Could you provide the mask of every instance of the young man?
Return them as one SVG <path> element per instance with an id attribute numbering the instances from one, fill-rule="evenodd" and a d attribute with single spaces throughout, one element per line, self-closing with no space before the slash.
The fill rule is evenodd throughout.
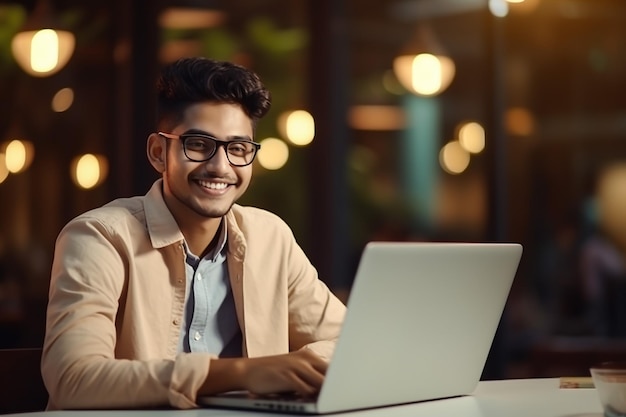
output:
<path id="1" fill-rule="evenodd" d="M 158 82 L 158 132 L 148 136 L 147 155 L 151 164 L 162 176 L 143 197 L 120 199 L 75 218 L 59 233 L 52 270 L 42 366 L 42 373 L 50 396 L 49 409 L 74 408 L 195 407 L 197 395 L 244 389 L 259 394 L 293 391 L 308 395 L 319 391 L 346 309 L 321 281 L 285 223 L 267 211 L 235 204 L 251 182 L 252 164 L 260 145 L 253 141 L 256 123 L 270 108 L 269 94 L 256 75 L 237 65 L 200 58 L 185 58 L 165 68 Z"/>

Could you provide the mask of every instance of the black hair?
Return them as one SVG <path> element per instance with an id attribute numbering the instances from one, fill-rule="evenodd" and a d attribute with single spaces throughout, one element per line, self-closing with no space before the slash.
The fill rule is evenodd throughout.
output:
<path id="1" fill-rule="evenodd" d="M 157 105 L 157 123 L 160 128 L 166 126 L 171 128 L 182 121 L 183 114 L 187 107 L 198 102 L 209 102 L 238 104 L 252 121 L 254 128 L 257 123 L 269 110 L 271 106 L 270 94 L 261 81 L 257 74 L 240 65 L 224 61 L 217 61 L 202 57 L 180 59 L 164 67 L 157 83 L 158 100 Z"/>

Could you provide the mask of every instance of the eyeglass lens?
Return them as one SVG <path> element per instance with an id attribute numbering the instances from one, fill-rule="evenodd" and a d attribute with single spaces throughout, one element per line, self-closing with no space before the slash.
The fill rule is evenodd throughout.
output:
<path id="1" fill-rule="evenodd" d="M 186 135 L 181 137 L 183 140 L 185 154 L 191 160 L 198 162 L 206 161 L 212 158 L 216 152 L 218 146 L 225 146 L 227 158 L 232 165 L 239 166 L 244 166 L 250 164 L 254 159 L 257 148 L 254 144 L 248 141 L 220 141 L 208 136 Z"/>

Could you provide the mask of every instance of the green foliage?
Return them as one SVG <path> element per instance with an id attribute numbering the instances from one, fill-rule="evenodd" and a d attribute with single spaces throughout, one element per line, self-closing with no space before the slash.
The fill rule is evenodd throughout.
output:
<path id="1" fill-rule="evenodd" d="M 283 29 L 277 28 L 275 24 L 269 18 L 263 17 L 251 20 L 247 28 L 247 34 L 253 46 L 260 50 L 275 55 L 288 54 L 301 51 L 305 48 L 307 39 L 305 30 L 301 28 Z"/>
<path id="2" fill-rule="evenodd" d="M 259 140 L 268 137 L 277 137 L 276 119 L 283 111 L 291 109 L 305 101 L 302 94 L 305 75 L 299 68 L 304 60 L 306 51 L 306 32 L 303 28 L 279 29 L 270 18 L 262 16 L 248 21 L 243 32 L 236 32 L 223 27 L 191 31 L 168 31 L 164 33 L 164 40 L 173 39 L 194 39 L 200 42 L 202 55 L 215 59 L 241 62 L 242 56 L 244 65 L 250 65 L 261 77 L 272 95 L 272 109 L 259 125 L 256 133 Z M 308 231 L 309 207 L 306 188 L 308 171 L 306 167 L 306 148 L 290 147 L 290 158 L 286 165 L 277 171 L 267 171 L 260 168 L 253 177 L 253 184 L 242 198 L 240 203 L 265 208 L 277 214 L 290 224 L 297 238 L 303 238 Z"/>
<path id="3" fill-rule="evenodd" d="M 11 50 L 11 40 L 23 24 L 26 18 L 26 11 L 22 6 L 16 5 L 0 5 L 0 70 L 4 71 L 15 64 Z"/>
<path id="4" fill-rule="evenodd" d="M 235 56 L 240 48 L 240 43 L 234 36 L 224 29 L 218 28 L 208 30 L 204 31 L 200 37 L 200 39 L 205 56 L 208 56 L 214 59 L 223 60 L 228 60 Z"/>

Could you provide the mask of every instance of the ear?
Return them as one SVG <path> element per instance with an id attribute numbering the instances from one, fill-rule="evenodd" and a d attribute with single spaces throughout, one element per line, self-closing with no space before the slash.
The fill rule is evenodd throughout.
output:
<path id="1" fill-rule="evenodd" d="M 147 156 L 150 163 L 158 173 L 162 174 L 165 170 L 166 166 L 166 154 L 167 150 L 165 137 L 164 138 L 156 133 L 153 133 L 149 135 L 147 142 Z"/>

